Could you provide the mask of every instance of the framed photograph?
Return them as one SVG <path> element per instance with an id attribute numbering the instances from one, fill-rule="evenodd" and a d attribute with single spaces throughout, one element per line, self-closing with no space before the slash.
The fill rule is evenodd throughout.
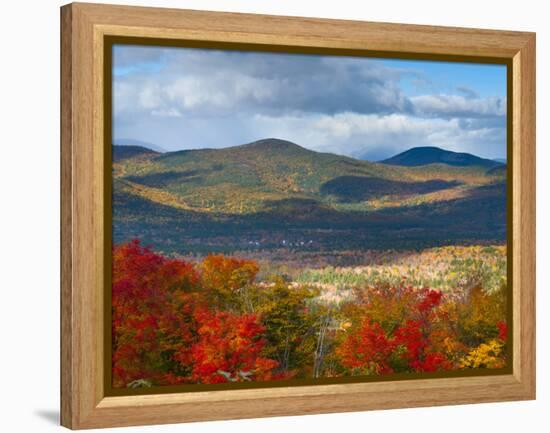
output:
<path id="1" fill-rule="evenodd" d="M 72 3 L 61 8 L 61 144 L 62 239 L 61 300 L 61 424 L 74 429 L 529 399 L 535 399 L 535 35 L 531 33 Z"/>

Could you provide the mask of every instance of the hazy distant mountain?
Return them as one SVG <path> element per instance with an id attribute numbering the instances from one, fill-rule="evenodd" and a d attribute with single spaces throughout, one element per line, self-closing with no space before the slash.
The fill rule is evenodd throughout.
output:
<path id="1" fill-rule="evenodd" d="M 505 158 L 493 158 L 492 160 L 496 162 L 498 162 L 502 164 L 506 164 L 507 163 L 507 159 Z"/>
<path id="2" fill-rule="evenodd" d="M 446 150 L 436 147 L 415 147 L 380 162 L 385 164 L 392 165 L 406 166 L 411 167 L 432 164 L 444 164 L 461 167 L 476 166 L 491 168 L 502 164 L 493 160 L 486 159 L 467 153 L 460 153 Z"/>
<path id="3" fill-rule="evenodd" d="M 130 159 L 141 155 L 150 156 L 160 155 L 160 153 L 154 150 L 142 146 L 134 145 L 112 145 L 112 158 L 113 162 L 119 162 L 123 160 Z"/>
<path id="4" fill-rule="evenodd" d="M 113 145 L 124 146 L 137 146 L 142 147 L 153 150 L 157 152 L 162 153 L 166 152 L 166 150 L 152 143 L 135 139 L 127 138 L 120 138 L 113 140 Z"/>

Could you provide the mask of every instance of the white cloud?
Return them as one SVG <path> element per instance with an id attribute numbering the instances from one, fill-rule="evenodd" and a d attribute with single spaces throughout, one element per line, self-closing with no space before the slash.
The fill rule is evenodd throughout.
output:
<path id="1" fill-rule="evenodd" d="M 313 149 L 375 159 L 380 159 L 415 146 L 433 145 L 459 151 L 466 151 L 483 156 L 505 156 L 506 97 L 480 97 L 470 82 L 455 88 L 457 94 L 436 93 L 410 96 L 403 90 L 403 78 L 428 81 L 430 77 L 420 72 L 392 67 L 378 60 L 346 57 L 331 57 L 185 49 L 146 49 L 134 48 L 115 51 L 115 64 L 121 69 L 114 76 L 114 125 L 117 138 L 133 138 L 155 143 L 172 150 L 193 147 L 222 147 L 268 137 L 285 138 Z M 427 93 L 430 86 L 423 86 Z"/>
<path id="2" fill-rule="evenodd" d="M 424 95 L 411 97 L 410 99 L 414 107 L 414 111 L 420 115 L 438 115 L 474 117 L 479 116 L 504 116 L 506 113 L 506 99 L 502 97 L 497 97 L 475 98 L 458 95 L 437 94 L 435 95 Z"/>
<path id="3" fill-rule="evenodd" d="M 167 117 L 180 117 L 182 116 L 181 112 L 176 109 L 173 108 L 165 110 L 164 109 L 156 110 L 152 110 L 151 113 L 152 116 Z"/>
<path id="4" fill-rule="evenodd" d="M 164 105 L 162 90 L 161 86 L 157 83 L 152 82 L 148 82 L 147 85 L 138 90 L 138 97 L 139 107 L 140 107 L 146 110 L 153 110 L 158 108 Z"/>
<path id="5" fill-rule="evenodd" d="M 233 110 L 237 105 L 253 102 L 261 104 L 274 98 L 278 83 L 268 80 L 233 73 L 228 75 L 217 74 L 213 76 L 202 77 L 198 76 L 189 76 L 178 79 L 164 86 L 159 92 L 167 98 L 165 104 L 173 104 L 180 109 L 209 111 L 220 110 Z"/>
<path id="6" fill-rule="evenodd" d="M 399 87 L 400 71 L 383 66 L 380 62 L 368 59 L 346 58 L 328 58 L 320 56 L 303 56 L 261 53 L 238 53 L 201 50 L 181 50 L 172 52 L 165 50 L 161 70 L 150 71 L 150 66 L 121 74 L 115 74 L 115 97 L 130 99 L 133 103 L 121 104 L 118 113 L 130 115 L 140 111 L 149 112 L 153 109 L 175 109 L 206 113 L 210 115 L 225 115 L 236 110 L 254 113 L 260 110 L 272 112 L 285 113 L 294 111 L 328 113 L 351 111 L 363 113 L 405 111 L 410 109 L 410 103 Z M 148 58 L 149 52 L 140 55 L 136 52 L 137 59 Z M 120 62 L 128 64 L 127 58 Z"/>
<path id="7" fill-rule="evenodd" d="M 501 140 L 505 140 L 504 132 L 496 128 L 482 128 L 474 130 L 466 130 L 461 128 L 459 119 L 425 118 L 402 114 L 379 115 L 371 114 L 366 115 L 348 112 L 331 115 L 314 115 L 274 117 L 259 115 L 254 118 L 257 130 L 266 137 L 280 137 L 294 141 L 313 150 L 343 154 L 375 160 L 380 159 L 416 146 L 436 146 L 457 151 L 465 151 L 481 155 L 489 155 L 501 146 Z"/>

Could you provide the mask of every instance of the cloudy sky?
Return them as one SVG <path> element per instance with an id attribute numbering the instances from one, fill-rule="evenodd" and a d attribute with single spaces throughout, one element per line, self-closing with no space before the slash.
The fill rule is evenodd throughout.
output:
<path id="1" fill-rule="evenodd" d="M 289 140 L 312 150 L 342 154 L 364 159 L 379 160 L 415 146 L 436 146 L 451 150 L 468 152 L 490 158 L 506 158 L 506 70 L 504 66 L 441 62 L 415 61 L 326 56 L 116 45 L 113 49 L 113 141 L 136 140 L 151 143 L 168 151 L 195 148 L 222 148 L 271 137 Z"/>

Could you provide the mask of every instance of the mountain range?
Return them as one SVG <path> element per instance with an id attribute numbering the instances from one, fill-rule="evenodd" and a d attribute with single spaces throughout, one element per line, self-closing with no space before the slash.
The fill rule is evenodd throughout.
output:
<path id="1" fill-rule="evenodd" d="M 492 168 L 503 164 L 494 160 L 486 159 L 467 153 L 460 153 L 446 150 L 436 147 L 416 147 L 403 152 L 380 162 L 385 164 L 405 166 L 418 166 L 441 163 L 453 166 L 476 166 Z"/>
<path id="2" fill-rule="evenodd" d="M 134 146 L 143 147 L 160 153 L 167 152 L 163 148 L 155 144 L 148 142 L 140 140 L 128 138 L 120 138 L 113 140 L 113 146 Z"/>
<path id="3" fill-rule="evenodd" d="M 269 138 L 238 146 L 216 149 L 185 150 L 161 153 L 143 146 L 113 146 L 113 189 L 114 240 L 118 242 L 134 237 L 141 237 L 164 250 L 182 253 L 202 248 L 206 251 L 247 249 L 250 245 L 260 248 L 278 248 L 283 239 L 298 239 L 296 244 L 318 249 L 350 247 L 369 248 L 405 245 L 436 244 L 485 240 L 505 239 L 506 172 L 503 164 L 471 155 L 452 152 L 437 148 L 414 148 L 379 163 L 364 161 L 340 155 L 312 151 L 286 140 Z"/>

